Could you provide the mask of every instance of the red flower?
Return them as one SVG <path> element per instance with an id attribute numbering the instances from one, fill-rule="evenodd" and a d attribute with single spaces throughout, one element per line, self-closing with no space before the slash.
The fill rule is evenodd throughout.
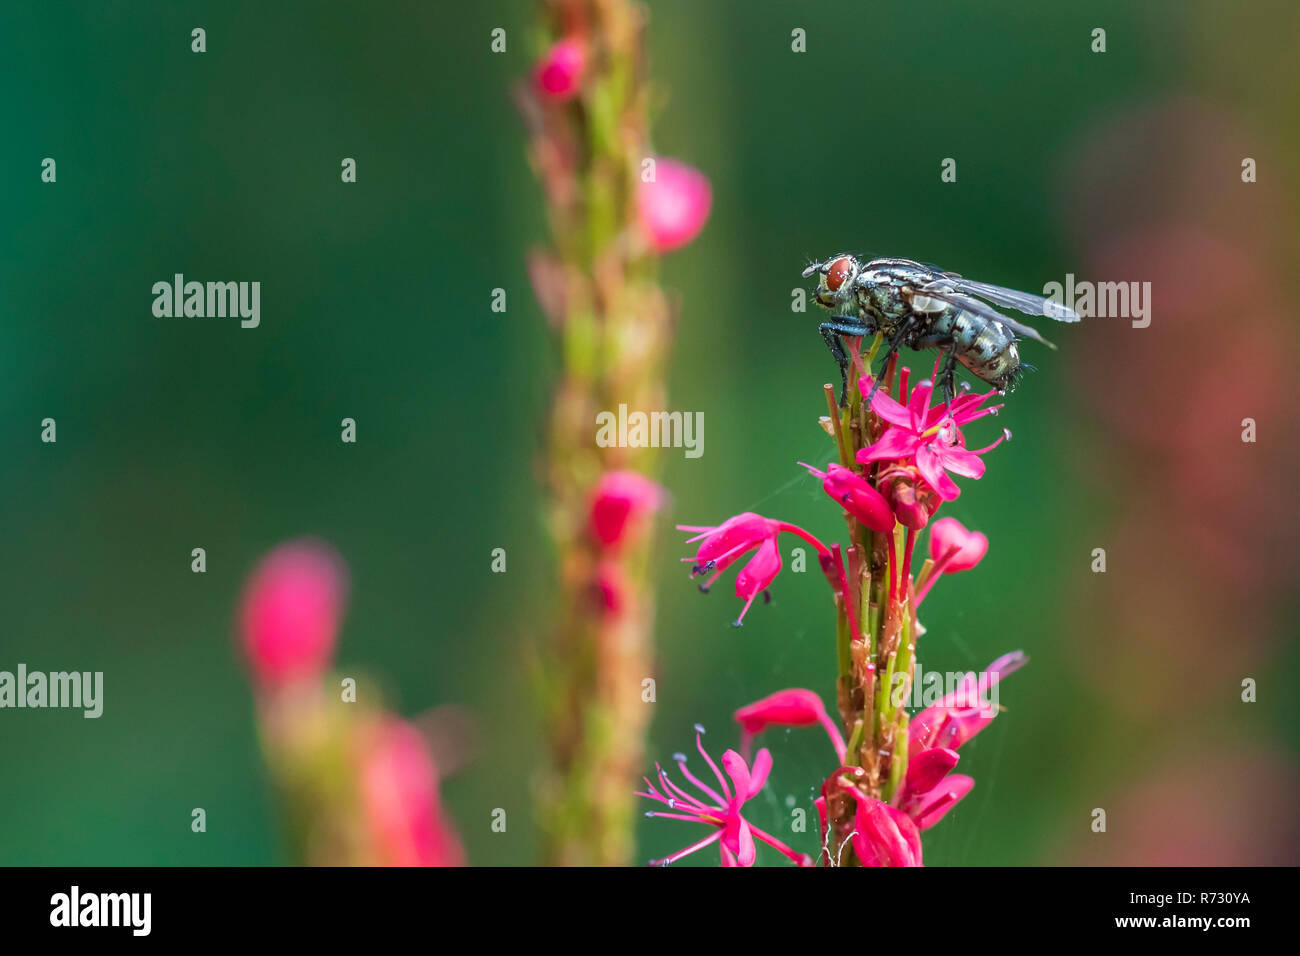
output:
<path id="1" fill-rule="evenodd" d="M 988 539 L 983 533 L 970 531 L 954 518 L 946 517 L 936 522 L 931 529 L 929 546 L 930 556 L 934 562 L 928 576 L 918 589 L 915 600 L 917 606 L 943 573 L 956 573 L 972 569 L 983 559 L 988 549 Z"/>
<path id="2" fill-rule="evenodd" d="M 856 458 L 861 463 L 898 460 L 914 465 L 925 480 L 944 500 L 954 500 L 961 492 L 946 472 L 977 479 L 983 475 L 985 467 L 979 456 L 991 450 L 1010 434 L 1006 433 L 993 444 L 975 451 L 967 450 L 960 426 L 996 412 L 1001 406 L 979 408 L 995 391 L 981 395 L 962 395 L 946 403 L 931 408 L 932 385 L 923 381 L 914 388 L 907 406 L 902 404 L 880 390 L 872 397 L 872 411 L 890 425 L 876 443 L 859 451 Z M 864 396 L 870 393 L 875 380 L 863 377 L 858 384 Z"/>
<path id="3" fill-rule="evenodd" d="M 849 836 L 858 859 L 863 866 L 922 866 L 922 848 L 917 825 L 907 813 L 865 794 L 849 781 L 843 779 L 842 774 L 862 774 L 861 768 L 841 767 L 823 785 L 821 795 L 814 801 L 819 813 L 824 860 L 832 864 L 837 863 L 827 842 L 827 797 L 834 790 L 839 789 L 848 794 L 857 804 L 853 831 Z"/>
<path id="4" fill-rule="evenodd" d="M 701 542 L 696 555 L 682 560 L 692 563 L 692 578 L 702 574 L 711 575 L 699 588 L 704 594 L 730 565 L 751 551 L 755 551 L 754 557 L 743 567 L 736 580 L 736 595 L 746 603 L 733 626 L 741 626 L 744 617 L 757 595 L 764 593 L 781 569 L 781 559 L 776 540 L 782 531 L 796 534 L 814 546 L 820 555 L 829 555 L 830 551 L 813 536 L 797 526 L 747 512 L 735 516 L 718 526 L 678 526 L 679 530 L 698 533 L 686 543 Z"/>
<path id="5" fill-rule="evenodd" d="M 650 811 L 646 816 L 704 823 L 716 828 L 710 835 L 661 860 L 651 861 L 651 865 L 667 865 L 719 841 L 721 861 L 724 866 L 752 866 L 756 858 L 755 839 L 768 844 L 799 865 L 811 865 L 812 861 L 746 821 L 741 812 L 743 805 L 763 789 L 772 765 L 771 753 L 765 748 L 760 750 L 751 766 L 734 750 L 727 750 L 721 759 L 731 785 L 703 747 L 700 739 L 703 729 L 697 725 L 697 748 L 717 779 L 717 790 L 696 777 L 688 768 L 685 754 L 673 755 L 681 773 L 700 793 L 695 795 L 674 783 L 660 766 L 656 764 L 658 788 L 646 778 L 647 791 L 636 794 L 665 805 L 672 812 Z"/>
<path id="6" fill-rule="evenodd" d="M 910 816 L 919 830 L 925 830 L 937 823 L 951 808 L 971 790 L 975 781 L 969 776 L 949 774 L 960 758 L 954 749 L 935 747 L 924 750 L 909 760 L 906 774 L 893 802 L 896 807 Z"/>

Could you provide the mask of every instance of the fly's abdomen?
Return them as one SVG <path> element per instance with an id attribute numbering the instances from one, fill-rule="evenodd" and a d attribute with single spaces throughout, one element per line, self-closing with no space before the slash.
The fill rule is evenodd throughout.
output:
<path id="1" fill-rule="evenodd" d="M 999 389 L 1008 389 L 1013 384 L 1020 365 L 1020 361 L 1015 337 L 1005 325 L 985 319 L 962 310 L 953 320 L 953 339 L 957 347 L 957 358 L 973 375 Z"/>
<path id="2" fill-rule="evenodd" d="M 1007 389 L 1013 384 L 1020 362 L 1015 337 L 1003 324 L 991 322 L 976 314 L 956 307 L 944 311 L 930 320 L 924 334 L 918 337 L 912 347 L 919 349 L 936 348 L 942 349 L 955 348 L 957 359 L 976 377 L 1000 389 Z"/>

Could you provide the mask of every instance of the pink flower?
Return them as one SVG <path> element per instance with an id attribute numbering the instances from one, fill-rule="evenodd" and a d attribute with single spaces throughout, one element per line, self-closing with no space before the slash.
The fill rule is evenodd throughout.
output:
<path id="1" fill-rule="evenodd" d="M 983 559 L 988 549 L 988 539 L 983 533 L 970 531 L 954 518 L 946 517 L 936 522 L 931 529 L 929 551 L 934 563 L 928 576 L 917 592 L 915 602 L 917 606 L 941 576 L 946 573 L 956 573 L 972 569 Z"/>
<path id="2" fill-rule="evenodd" d="M 664 490 L 655 482 L 634 471 L 624 470 L 605 472 L 591 492 L 588 530 L 594 540 L 609 551 L 617 550 L 627 541 L 636 536 L 644 525 L 648 516 L 661 505 Z"/>
<path id="3" fill-rule="evenodd" d="M 747 756 L 752 738 L 771 726 L 806 727 L 820 724 L 826 731 L 841 763 L 845 760 L 846 747 L 841 732 L 829 716 L 820 697 L 810 690 L 794 688 L 774 693 L 737 710 L 734 715 L 743 732 L 741 753 Z"/>
<path id="4" fill-rule="evenodd" d="M 922 850 L 918 827 L 907 813 L 866 795 L 852 782 L 852 778 L 863 776 L 862 768 L 842 766 L 823 783 L 820 796 L 813 801 L 818 810 L 823 850 L 822 861 L 828 865 L 838 865 L 844 847 L 830 847 L 827 837 L 828 820 L 827 799 L 838 790 L 848 795 L 857 803 L 853 831 L 844 838 L 845 845 L 851 840 L 855 853 L 863 866 L 922 866 Z"/>
<path id="5" fill-rule="evenodd" d="M 858 805 L 855 817 L 854 848 L 860 862 L 865 866 L 885 866 L 922 867 L 922 847 L 918 827 L 908 814 L 879 800 L 867 796 L 855 787 L 846 787 L 847 792 L 854 798 Z"/>
<path id="6" fill-rule="evenodd" d="M 826 473 L 802 462 L 798 462 L 813 475 L 823 479 L 823 488 L 827 494 L 841 504 L 845 510 L 864 525 L 874 531 L 885 533 L 891 532 L 895 526 L 894 514 L 885 498 L 861 476 L 852 470 L 837 464 L 829 464 Z"/>
<path id="7" fill-rule="evenodd" d="M 381 865 L 400 866 L 464 866 L 464 854 L 458 836 L 443 812 L 439 795 L 437 772 L 419 731 L 408 723 L 394 717 L 385 717 L 365 736 L 360 781 L 363 813 L 371 834 L 372 842 Z"/>
<path id="8" fill-rule="evenodd" d="M 698 533 L 686 543 L 701 542 L 695 557 L 681 559 L 692 563 L 692 578 L 702 574 L 711 575 L 699 588 L 705 594 L 721 574 L 733 563 L 751 551 L 757 552 L 737 575 L 736 594 L 745 603 L 741 613 L 733 625 L 738 627 L 758 594 L 764 593 L 781 569 L 781 559 L 777 544 L 778 535 L 782 532 L 794 533 L 813 545 L 821 556 L 829 556 L 830 552 L 821 542 L 798 526 L 766 518 L 754 513 L 747 512 L 735 516 L 718 526 L 678 526 L 678 530 Z"/>
<path id="9" fill-rule="evenodd" d="M 586 69 L 586 50 L 584 44 L 576 38 L 566 38 L 554 44 L 537 64 L 533 76 L 534 89 L 543 97 L 559 103 L 573 98 L 579 91 Z"/>
<path id="10" fill-rule="evenodd" d="M 954 518 L 946 517 L 936 522 L 931 529 L 930 540 L 930 555 L 935 561 L 935 573 L 953 573 L 973 569 L 982 559 L 988 551 L 988 539 L 983 533 L 970 531 Z"/>
<path id="11" fill-rule="evenodd" d="M 857 457 L 859 463 L 896 460 L 914 464 L 927 483 L 945 500 L 954 500 L 961 492 L 946 472 L 977 479 L 983 475 L 985 467 L 979 456 L 991 450 L 1009 435 L 1005 431 L 1002 438 L 987 447 L 974 451 L 966 449 L 960 426 L 996 412 L 1001 406 L 980 408 L 984 401 L 996 393 L 991 391 L 983 395 L 961 395 L 951 402 L 931 407 L 932 385 L 923 381 L 914 388 L 906 406 L 879 390 L 872 399 L 872 410 L 890 425 L 876 443 L 859 451 Z M 863 395 L 868 395 L 875 382 L 870 378 L 863 378 L 858 382 Z"/>
<path id="12" fill-rule="evenodd" d="M 969 776 L 949 774 L 959 760 L 957 751 L 946 748 L 935 747 L 921 751 L 915 758 L 910 758 L 904 780 L 893 800 L 894 806 L 911 817 L 919 830 L 925 830 L 937 823 L 947 812 L 971 790 L 975 782 Z"/>
<path id="13" fill-rule="evenodd" d="M 278 546 L 261 560 L 248 579 L 240 603 L 239 620 L 243 649 L 254 676 L 261 686 L 274 688 L 293 682 L 318 678 L 328 667 L 336 645 L 346 590 L 346 572 L 340 557 L 326 544 L 308 541 L 295 541 Z"/>
<path id="14" fill-rule="evenodd" d="M 661 860 L 651 861 L 652 865 L 668 865 L 719 841 L 721 861 L 724 866 L 753 866 L 756 856 L 755 839 L 768 844 L 799 865 L 811 865 L 811 860 L 746 821 L 741 812 L 743 805 L 763 789 L 772 765 L 771 753 L 765 748 L 759 751 L 751 767 L 735 750 L 727 750 L 721 758 L 727 779 L 702 746 L 700 736 L 704 729 L 696 725 L 697 748 L 717 780 L 717 790 L 698 778 L 688 769 L 685 754 L 673 755 L 681 773 L 698 791 L 696 795 L 675 784 L 660 766 L 656 764 L 658 788 L 646 778 L 647 792 L 636 792 L 640 796 L 662 803 L 672 812 L 650 811 L 647 816 L 703 823 L 715 828 L 708 836 Z"/>
<path id="15" fill-rule="evenodd" d="M 658 158 L 655 162 L 654 181 L 640 181 L 638 196 L 639 218 L 642 231 L 649 243 L 660 253 L 668 252 L 687 244 L 699 234 L 708 218 L 711 206 L 712 192 L 710 182 L 703 174 L 689 166 L 667 158 Z"/>
<path id="16" fill-rule="evenodd" d="M 958 749 L 991 722 L 996 714 L 996 708 L 986 699 L 985 694 L 1004 677 L 1024 666 L 1028 659 L 1021 650 L 1007 654 L 996 660 L 978 677 L 972 672 L 967 673 L 954 691 L 916 715 L 909 724 L 909 761 L 925 750 L 935 748 Z"/>

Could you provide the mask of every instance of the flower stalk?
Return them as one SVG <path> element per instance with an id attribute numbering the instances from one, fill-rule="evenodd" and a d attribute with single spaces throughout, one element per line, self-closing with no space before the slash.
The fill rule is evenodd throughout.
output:
<path id="1" fill-rule="evenodd" d="M 540 663 L 540 685 L 550 763 L 538 788 L 545 863 L 564 865 L 616 865 L 628 862 L 632 848 L 633 788 L 641 767 L 648 714 L 642 683 L 651 673 L 654 594 L 648 563 L 654 535 L 644 524 L 610 535 L 594 533 L 593 509 L 602 507 L 602 484 L 611 474 L 636 475 L 649 485 L 657 467 L 649 449 L 597 446 L 597 414 L 623 405 L 643 411 L 664 407 L 663 367 L 671 335 L 673 312 L 657 278 L 659 256 L 693 239 L 708 215 L 709 187 L 702 174 L 654 154 L 650 141 L 650 87 L 644 45 L 645 12 L 626 0 L 549 0 L 542 4 L 542 50 L 529 82 L 520 83 L 517 101 L 529 132 L 529 158 L 543 188 L 550 234 L 549 247 L 532 252 L 527 265 L 534 291 L 558 342 L 561 367 L 546 430 L 544 457 L 547 521 L 559 561 L 556 627 Z"/>

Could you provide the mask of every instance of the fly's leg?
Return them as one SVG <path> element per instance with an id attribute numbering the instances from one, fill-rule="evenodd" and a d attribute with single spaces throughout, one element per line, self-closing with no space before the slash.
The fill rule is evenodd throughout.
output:
<path id="1" fill-rule="evenodd" d="M 874 330 L 849 316 L 834 316 L 832 321 L 822 323 L 819 328 L 823 338 L 836 360 L 841 373 L 842 385 L 838 404 L 842 407 L 847 406 L 847 372 L 849 361 L 848 356 L 840 339 L 840 335 L 848 335 L 857 337 L 874 334 Z"/>
<path id="2" fill-rule="evenodd" d="M 888 367 L 889 360 L 898 353 L 899 349 L 911 330 L 911 324 L 910 320 L 902 323 L 892 337 L 888 340 L 881 376 L 873 376 L 873 385 L 869 393 L 864 400 L 869 407 L 876 392 L 882 383 L 882 377 L 884 373 L 884 369 Z"/>
<path id="3" fill-rule="evenodd" d="M 956 342 L 945 350 L 946 358 L 939 379 L 942 393 L 950 408 L 955 395 Z"/>

